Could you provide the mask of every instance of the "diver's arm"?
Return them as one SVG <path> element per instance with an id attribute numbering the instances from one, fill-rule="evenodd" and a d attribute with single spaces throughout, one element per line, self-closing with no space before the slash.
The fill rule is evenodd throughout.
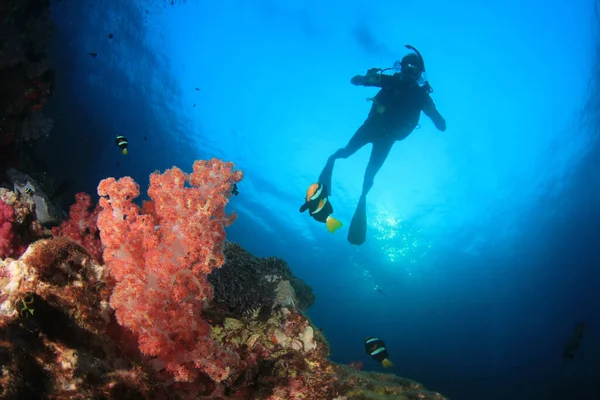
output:
<path id="1" fill-rule="evenodd" d="M 383 84 L 387 77 L 388 76 L 377 73 L 381 70 L 377 68 L 370 68 L 365 76 L 359 75 L 355 76 L 351 79 L 351 83 L 354 85 L 382 87 L 382 82 Z"/>
<path id="2" fill-rule="evenodd" d="M 423 112 L 430 118 L 435 125 L 437 129 L 443 132 L 446 130 L 446 122 L 437 109 L 433 101 L 428 94 L 423 107 Z"/>

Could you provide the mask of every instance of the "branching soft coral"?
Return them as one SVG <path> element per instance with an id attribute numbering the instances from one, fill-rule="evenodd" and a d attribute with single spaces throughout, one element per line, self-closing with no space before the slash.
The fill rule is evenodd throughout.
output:
<path id="1" fill-rule="evenodd" d="M 99 237 L 99 233 L 97 225 L 97 218 L 101 208 L 97 205 L 91 212 L 92 206 L 91 196 L 83 192 L 75 194 L 76 202 L 70 208 L 69 220 L 62 222 L 60 226 L 53 227 L 52 232 L 54 236 L 64 236 L 68 237 L 84 247 L 96 261 L 102 263 L 102 244 Z"/>
<path id="2" fill-rule="evenodd" d="M 225 238 L 225 228 L 235 220 L 235 214 L 227 215 L 225 210 L 233 185 L 241 180 L 243 173 L 234 170 L 234 164 L 214 159 L 208 161 L 196 161 L 189 176 L 175 167 L 162 174 L 151 173 L 148 194 L 151 201 L 144 203 L 143 210 L 132 201 L 139 195 L 139 186 L 129 177 L 104 179 L 98 186 L 102 210 L 97 218 L 104 250 L 104 260 L 117 284 L 110 301 L 119 322 L 137 335 L 140 349 L 144 354 L 156 356 L 179 381 L 192 381 L 199 369 L 218 382 L 226 378 L 238 361 L 237 355 L 225 351 L 209 338 L 210 326 L 201 317 L 201 311 L 206 301 L 212 299 L 212 289 L 207 280 L 207 274 L 224 263 L 223 242 Z"/>
<path id="3" fill-rule="evenodd" d="M 3 259 L 7 257 L 18 257 L 24 252 L 26 248 L 15 234 L 15 229 L 16 217 L 14 208 L 0 199 L 0 259 Z"/>
<path id="4" fill-rule="evenodd" d="M 12 247 L 12 243 L 14 239 L 13 225 L 15 216 L 14 215 L 14 210 L 4 202 L 0 200 L 0 258 L 5 258 L 13 252 Z"/>

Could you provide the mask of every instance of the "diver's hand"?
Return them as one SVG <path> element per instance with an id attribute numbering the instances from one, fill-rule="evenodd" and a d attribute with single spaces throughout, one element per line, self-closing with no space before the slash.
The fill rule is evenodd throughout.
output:
<path id="1" fill-rule="evenodd" d="M 351 84 L 359 86 L 357 85 L 359 85 L 363 84 L 365 77 L 360 75 L 357 75 L 352 78 L 351 79 Z"/>
<path id="2" fill-rule="evenodd" d="M 381 74 L 378 73 L 383 70 L 379 68 L 370 68 L 365 76 L 360 75 L 354 76 L 351 80 L 352 85 L 374 86 L 378 86 L 381 80 Z"/>

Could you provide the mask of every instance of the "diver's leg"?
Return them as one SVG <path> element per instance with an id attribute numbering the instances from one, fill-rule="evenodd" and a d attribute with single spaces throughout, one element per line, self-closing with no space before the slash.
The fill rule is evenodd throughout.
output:
<path id="1" fill-rule="evenodd" d="M 336 159 L 343 158 L 348 158 L 361 148 L 372 140 L 371 136 L 368 132 L 364 124 L 356 131 L 356 132 L 345 147 L 339 149 L 332 155 L 328 159 L 326 164 L 319 177 L 318 182 L 326 186 L 329 195 L 331 195 L 331 183 L 334 164 Z"/>
<path id="2" fill-rule="evenodd" d="M 373 140 L 373 135 L 370 131 L 369 127 L 364 123 L 355 133 L 349 141 L 345 147 L 338 150 L 329 158 L 335 160 L 341 158 L 345 159 L 352 155 L 368 143 Z"/>
<path id="3" fill-rule="evenodd" d="M 393 146 L 394 141 L 374 141 L 369 161 L 365 172 L 361 197 L 366 197 L 373 185 L 375 176 L 383 165 Z"/>
<path id="4" fill-rule="evenodd" d="M 367 194 L 373 185 L 375 176 L 385 161 L 395 141 L 374 141 L 373 147 L 369 161 L 365 173 L 363 184 L 363 189 L 349 228 L 347 239 L 352 244 L 360 245 L 364 243 L 366 239 L 367 222 L 366 209 L 366 198 Z"/>

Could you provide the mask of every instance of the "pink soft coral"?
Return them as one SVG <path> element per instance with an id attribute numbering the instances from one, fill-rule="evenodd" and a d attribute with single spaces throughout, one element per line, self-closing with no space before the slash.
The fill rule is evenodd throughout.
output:
<path id="1" fill-rule="evenodd" d="M 3 259 L 7 257 L 13 257 L 17 258 L 24 253 L 28 246 L 23 241 L 20 235 L 16 234 L 16 230 L 18 223 L 14 208 L 2 200 L 0 200 L 0 259 Z"/>
<path id="2" fill-rule="evenodd" d="M 92 206 L 92 199 L 87 193 L 82 192 L 75 194 L 76 202 L 70 208 L 70 219 L 62 222 L 60 226 L 51 228 L 54 236 L 64 236 L 68 237 L 84 247 L 96 261 L 102 263 L 102 252 L 103 250 L 99 235 L 99 231 L 97 225 L 97 218 L 101 209 L 98 204 L 91 212 Z"/>
<path id="3" fill-rule="evenodd" d="M 4 201 L 0 200 L 0 258 L 2 259 L 7 257 L 13 254 L 14 250 L 14 229 L 13 225 L 15 221 L 15 214 L 13 208 L 5 203 Z"/>
<path id="4" fill-rule="evenodd" d="M 139 194 L 139 186 L 129 177 L 104 179 L 98 186 L 102 210 L 97 218 L 104 250 L 104 260 L 116 282 L 115 289 L 110 301 L 119 322 L 137 335 L 140 349 L 143 353 L 157 357 L 178 381 L 192 381 L 199 369 L 217 382 L 226 378 L 239 361 L 236 355 L 225 351 L 209 338 L 210 326 L 200 316 L 205 303 L 212 298 L 212 289 L 207 280 L 207 274 L 224 263 L 223 242 L 225 238 L 224 228 L 233 222 L 236 214 L 226 215 L 225 210 L 233 185 L 241 180 L 243 173 L 234 170 L 234 164 L 213 159 L 209 161 L 196 161 L 189 176 L 175 167 L 162 174 L 151 173 L 148 194 L 151 200 L 145 203 L 142 209 L 132 202 Z"/>

